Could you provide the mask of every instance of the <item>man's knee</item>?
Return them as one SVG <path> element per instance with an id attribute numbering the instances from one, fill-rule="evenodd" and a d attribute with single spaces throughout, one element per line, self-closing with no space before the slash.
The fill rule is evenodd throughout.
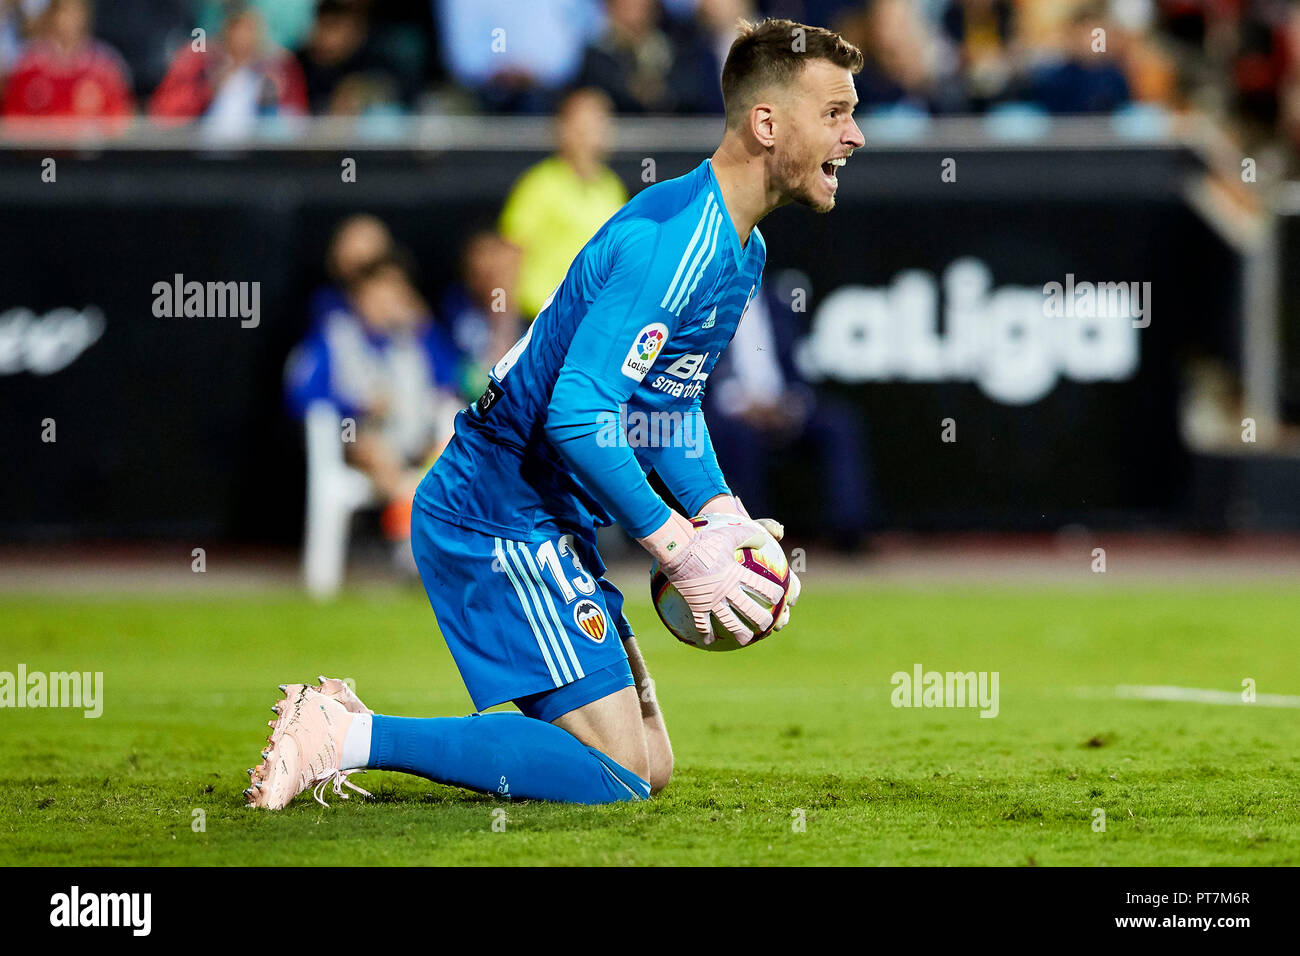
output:
<path id="1" fill-rule="evenodd" d="M 651 795 L 655 795 L 662 791 L 668 784 L 671 778 L 673 767 L 673 755 L 669 753 L 661 759 L 651 761 L 649 769 L 649 777 L 645 778 L 650 783 Z"/>
<path id="2" fill-rule="evenodd" d="M 673 771 L 673 754 L 667 735 L 661 731 L 645 728 L 643 732 L 630 734 L 616 741 L 605 741 L 605 746 L 597 748 L 624 767 L 649 783 L 652 796 L 667 787 Z"/>
<path id="3" fill-rule="evenodd" d="M 652 796 L 666 787 L 671 777 L 673 769 L 673 754 L 667 734 L 660 731 L 647 731 L 646 737 L 648 764 L 648 776 L 644 777 L 650 784 Z"/>
<path id="4" fill-rule="evenodd" d="M 630 737 L 616 741 L 607 741 L 605 745 L 597 748 L 630 772 L 651 783 L 652 793 L 654 790 L 652 774 L 653 770 L 650 757 L 643 739 L 637 739 L 638 735 L 628 735 Z"/>

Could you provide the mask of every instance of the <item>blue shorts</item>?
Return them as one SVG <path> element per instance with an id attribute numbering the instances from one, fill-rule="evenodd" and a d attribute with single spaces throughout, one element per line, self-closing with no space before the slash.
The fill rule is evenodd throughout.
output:
<path id="1" fill-rule="evenodd" d="M 549 722 L 570 711 L 634 684 L 622 641 L 633 635 L 623 611 L 623 595 L 604 575 L 605 567 L 590 535 L 569 533 L 515 540 L 462 527 L 426 512 L 418 503 L 412 511 L 411 544 L 419 572 L 443 635 L 478 711 L 512 700 L 525 715 Z"/>

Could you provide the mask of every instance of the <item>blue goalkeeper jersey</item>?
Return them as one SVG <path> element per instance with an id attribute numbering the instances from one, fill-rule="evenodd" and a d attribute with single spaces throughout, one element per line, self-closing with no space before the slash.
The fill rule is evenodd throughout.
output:
<path id="1" fill-rule="evenodd" d="M 700 405 L 704 385 L 760 283 L 766 255 L 764 240 L 756 227 L 743 249 L 708 159 L 687 175 L 647 187 L 613 216 L 581 250 L 527 332 L 492 369 L 487 389 L 478 401 L 457 415 L 455 436 L 421 484 L 415 500 L 425 511 L 462 526 L 509 537 L 581 530 L 616 521 L 633 537 L 645 536 L 668 520 L 668 506 L 646 480 L 652 468 L 690 515 L 716 494 L 729 494 L 705 427 Z"/>

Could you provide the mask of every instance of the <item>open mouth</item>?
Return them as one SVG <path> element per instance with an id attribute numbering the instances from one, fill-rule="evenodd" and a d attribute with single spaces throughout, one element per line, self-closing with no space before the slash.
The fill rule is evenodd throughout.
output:
<path id="1" fill-rule="evenodd" d="M 839 168 L 844 166 L 847 161 L 847 157 L 841 157 L 835 159 L 829 160 L 821 164 L 821 172 L 825 181 L 829 188 L 833 191 L 838 188 L 837 172 Z"/>

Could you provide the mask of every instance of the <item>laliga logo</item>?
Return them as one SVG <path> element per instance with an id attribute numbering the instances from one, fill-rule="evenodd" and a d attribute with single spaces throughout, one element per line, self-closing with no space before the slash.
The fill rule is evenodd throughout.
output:
<path id="1" fill-rule="evenodd" d="M 635 337 L 628 351 L 621 369 L 622 374 L 639 382 L 643 380 L 653 364 L 656 357 L 667 339 L 668 327 L 659 321 L 643 327 Z"/>
<path id="2" fill-rule="evenodd" d="M 650 361 L 652 357 L 657 353 L 663 341 L 664 335 L 656 329 L 651 329 L 642 336 L 638 342 L 639 354 L 642 361 Z"/>
<path id="3" fill-rule="evenodd" d="M 1065 291 L 1071 298 L 1063 308 L 1060 283 L 1050 283 L 1040 288 L 1009 285 L 993 288 L 991 271 L 982 261 L 968 257 L 954 262 L 943 272 L 943 332 L 939 332 L 940 298 L 936 276 L 916 269 L 898 274 L 889 287 L 842 286 L 826 297 L 814 314 L 810 335 L 800 342 L 795 357 L 802 372 L 813 380 L 829 378 L 845 382 L 898 381 L 927 382 L 974 381 L 989 398 L 1008 405 L 1030 404 L 1048 396 L 1060 376 L 1080 382 L 1129 380 L 1139 364 L 1138 329 L 1149 323 L 1150 283 L 1075 283 L 1070 275 Z"/>

